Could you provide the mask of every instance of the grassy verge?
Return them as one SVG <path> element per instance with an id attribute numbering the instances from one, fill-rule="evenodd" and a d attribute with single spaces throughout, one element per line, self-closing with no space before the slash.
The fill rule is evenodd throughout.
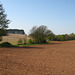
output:
<path id="1" fill-rule="evenodd" d="M 36 44 L 26 44 L 18 45 L 6 44 L 2 44 L 1 42 L 0 47 L 17 47 L 26 46 L 30 46 L 41 45 L 51 43 L 51 41 L 50 41 L 46 43 Z"/>
<path id="2" fill-rule="evenodd" d="M 39 44 L 28 44 L 16 45 L 14 46 L 32 46 L 39 45 L 51 43 L 51 41 L 48 42 Z"/>
<path id="3" fill-rule="evenodd" d="M 29 46 L 40 45 L 38 44 L 24 44 L 20 45 L 14 45 L 17 46 Z"/>

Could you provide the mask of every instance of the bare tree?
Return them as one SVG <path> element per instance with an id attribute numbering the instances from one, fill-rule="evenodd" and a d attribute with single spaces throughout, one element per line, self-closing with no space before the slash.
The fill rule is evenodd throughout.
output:
<path id="1" fill-rule="evenodd" d="M 30 36 L 31 36 L 35 42 L 36 43 L 45 43 L 46 41 L 46 37 L 49 36 L 51 35 L 49 34 L 53 34 L 52 31 L 47 28 L 47 26 L 42 25 L 38 27 L 34 26 L 30 31 L 29 37 Z"/>

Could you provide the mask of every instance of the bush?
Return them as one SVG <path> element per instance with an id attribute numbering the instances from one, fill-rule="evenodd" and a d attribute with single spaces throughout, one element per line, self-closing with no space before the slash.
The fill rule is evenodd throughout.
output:
<path id="1" fill-rule="evenodd" d="M 33 44 L 35 43 L 31 40 L 33 39 L 30 39 L 26 42 L 29 44 Z"/>
<path id="2" fill-rule="evenodd" d="M 21 38 L 20 38 L 17 43 L 18 43 L 18 45 L 24 44 L 23 43 Z"/>
<path id="3" fill-rule="evenodd" d="M 0 44 L 1 47 L 11 47 L 12 45 L 8 42 L 2 42 L 4 43 Z"/>

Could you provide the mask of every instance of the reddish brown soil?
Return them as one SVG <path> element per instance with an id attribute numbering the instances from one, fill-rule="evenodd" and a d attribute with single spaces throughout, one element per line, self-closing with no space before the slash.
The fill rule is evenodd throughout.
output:
<path id="1" fill-rule="evenodd" d="M 67 42 L 53 42 L 50 44 L 41 45 L 28 47 L 18 48 L 0 48 L 0 75 L 75 75 L 75 41 L 71 41 Z"/>

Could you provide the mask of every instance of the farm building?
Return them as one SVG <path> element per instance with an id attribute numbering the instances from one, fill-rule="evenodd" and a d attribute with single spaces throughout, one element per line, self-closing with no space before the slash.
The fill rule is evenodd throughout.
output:
<path id="1" fill-rule="evenodd" d="M 24 30 L 14 29 L 8 29 L 7 32 L 9 34 L 25 34 Z"/>

